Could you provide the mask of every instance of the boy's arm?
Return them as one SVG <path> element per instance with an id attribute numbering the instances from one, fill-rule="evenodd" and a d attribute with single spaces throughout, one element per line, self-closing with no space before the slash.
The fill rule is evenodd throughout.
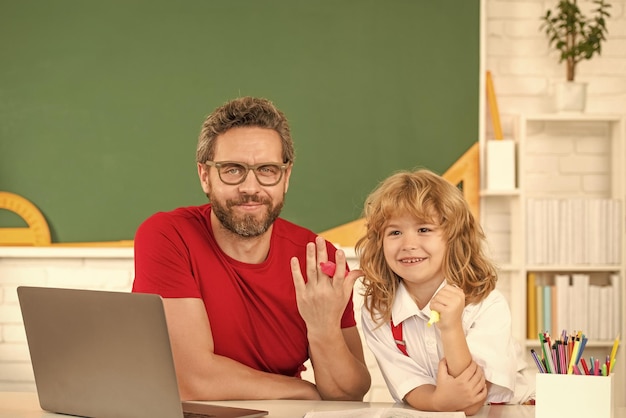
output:
<path id="1" fill-rule="evenodd" d="M 462 324 L 462 316 L 465 305 L 465 297 L 464 293 L 460 288 L 450 285 L 446 285 L 434 296 L 430 303 L 430 307 L 440 312 L 440 319 L 436 324 L 440 332 L 444 355 L 447 360 L 448 371 L 451 376 L 456 377 L 466 370 L 472 361 L 472 357 L 468 346 Z"/>
<path id="2" fill-rule="evenodd" d="M 422 385 L 409 392 L 404 399 L 406 403 L 419 410 L 432 411 L 463 411 L 468 415 L 473 415 L 481 408 L 485 401 L 487 394 L 487 388 L 483 373 L 476 363 L 471 362 L 470 366 L 457 377 L 449 376 L 446 360 L 442 359 L 438 366 L 437 385 Z"/>

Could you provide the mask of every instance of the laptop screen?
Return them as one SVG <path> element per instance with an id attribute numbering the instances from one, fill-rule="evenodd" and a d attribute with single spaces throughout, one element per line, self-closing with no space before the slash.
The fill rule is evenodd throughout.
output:
<path id="1" fill-rule="evenodd" d="M 18 292 L 40 405 L 43 410 L 86 417 L 121 417 L 182 418 L 183 414 L 171 351 L 162 299 L 159 295 L 132 293 L 20 286 Z M 241 410 L 239 415 L 220 414 L 218 410 L 229 407 L 220 407 L 208 413 L 212 416 L 238 417 L 267 415 L 267 411 Z M 192 412 L 200 416 L 206 413 L 195 405 Z"/>

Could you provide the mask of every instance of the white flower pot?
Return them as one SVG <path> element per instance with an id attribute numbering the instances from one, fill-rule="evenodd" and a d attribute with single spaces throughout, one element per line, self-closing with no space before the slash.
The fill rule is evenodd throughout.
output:
<path id="1" fill-rule="evenodd" d="M 587 83 L 579 82 L 564 81 L 562 82 L 555 83 L 555 108 L 557 112 L 582 112 L 585 110 L 586 102 L 586 97 Z"/>

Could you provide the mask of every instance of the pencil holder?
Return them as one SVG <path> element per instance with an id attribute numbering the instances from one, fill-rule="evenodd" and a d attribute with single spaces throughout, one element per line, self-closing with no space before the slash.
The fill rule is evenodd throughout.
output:
<path id="1" fill-rule="evenodd" d="M 613 388 L 613 376 L 602 376 L 537 373 L 536 378 L 536 395 L 535 418 L 578 417 L 612 418 L 614 401 Z"/>

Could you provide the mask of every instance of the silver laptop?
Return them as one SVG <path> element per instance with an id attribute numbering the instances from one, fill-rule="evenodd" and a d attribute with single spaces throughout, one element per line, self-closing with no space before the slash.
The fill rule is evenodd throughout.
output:
<path id="1" fill-rule="evenodd" d="M 88 417 L 106 418 L 119 417 L 137 418 L 230 417 L 259 417 L 267 415 L 266 411 L 220 406 L 203 403 L 187 403 L 180 400 L 162 301 L 159 295 L 117 292 L 21 286 L 17 288 L 41 409 L 53 412 Z"/>

